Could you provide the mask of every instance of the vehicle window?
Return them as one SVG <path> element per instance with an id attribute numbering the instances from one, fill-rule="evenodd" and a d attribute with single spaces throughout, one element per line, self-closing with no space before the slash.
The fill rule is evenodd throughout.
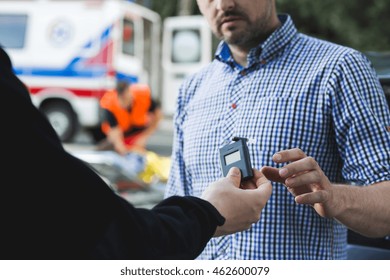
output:
<path id="1" fill-rule="evenodd" d="M 124 19 L 123 24 L 123 34 L 122 39 L 123 37 L 122 46 L 122 52 L 125 54 L 133 56 L 135 55 L 134 42 L 134 22 L 128 19 Z"/>
<path id="2" fill-rule="evenodd" d="M 27 15 L 15 14 L 0 14 L 0 44 L 5 48 L 14 48 L 16 49 L 23 48 L 25 44 L 26 27 L 27 19 Z"/>

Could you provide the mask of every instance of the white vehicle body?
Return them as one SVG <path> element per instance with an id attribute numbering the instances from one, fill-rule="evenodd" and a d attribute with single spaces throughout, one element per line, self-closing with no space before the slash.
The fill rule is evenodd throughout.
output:
<path id="1" fill-rule="evenodd" d="M 23 1 L 0 1 L 0 43 L 10 56 L 14 66 L 14 71 L 30 90 L 33 102 L 36 106 L 46 113 L 54 127 L 64 141 L 71 139 L 78 125 L 87 128 L 97 127 L 99 123 L 99 99 L 106 90 L 114 87 L 117 78 L 126 79 L 132 82 L 144 82 L 150 84 L 152 88 L 157 87 L 158 68 L 150 67 L 160 63 L 159 53 L 151 50 L 151 46 L 160 49 L 160 15 L 139 5 L 124 0 L 96 1 L 76 1 L 41 0 Z M 144 63 L 149 62 L 149 67 Z"/>
<path id="2" fill-rule="evenodd" d="M 46 114 L 63 142 L 71 141 L 80 128 L 93 131 L 99 128 L 100 120 L 99 100 L 106 90 L 114 87 L 117 79 L 126 79 L 132 82 L 148 83 L 151 87 L 153 97 L 161 101 L 163 113 L 168 117 L 174 114 L 178 87 L 186 76 L 196 71 L 211 60 L 211 32 L 202 16 L 184 16 L 167 18 L 162 26 L 160 15 L 149 9 L 127 0 L 1 0 L 0 5 L 0 43 L 10 56 L 16 73 L 29 89 L 34 105 Z"/>

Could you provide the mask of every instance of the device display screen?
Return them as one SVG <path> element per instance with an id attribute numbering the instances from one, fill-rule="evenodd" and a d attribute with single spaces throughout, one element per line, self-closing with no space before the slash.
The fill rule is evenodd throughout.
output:
<path id="1" fill-rule="evenodd" d="M 232 153 L 225 156 L 225 161 L 226 165 L 229 165 L 233 163 L 241 160 L 240 152 L 239 150 L 237 151 Z"/>

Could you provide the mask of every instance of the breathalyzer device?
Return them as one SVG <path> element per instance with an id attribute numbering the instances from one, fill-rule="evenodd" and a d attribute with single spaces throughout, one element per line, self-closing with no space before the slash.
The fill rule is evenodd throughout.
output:
<path id="1" fill-rule="evenodd" d="M 248 139 L 239 137 L 233 137 L 233 143 L 228 144 L 220 149 L 220 159 L 223 175 L 226 176 L 231 168 L 234 166 L 239 168 L 241 172 L 241 176 L 242 180 L 249 179 L 253 177 L 253 172 L 250 159 L 249 152 L 247 144 Z"/>

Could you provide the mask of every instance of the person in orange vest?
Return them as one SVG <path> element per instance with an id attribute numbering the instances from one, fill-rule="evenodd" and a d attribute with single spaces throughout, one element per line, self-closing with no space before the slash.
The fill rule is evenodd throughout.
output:
<path id="1" fill-rule="evenodd" d="M 115 90 L 111 90 L 105 93 L 100 101 L 100 105 L 103 111 L 103 119 L 101 125 L 101 129 L 106 137 L 103 142 L 104 144 L 99 145 L 100 149 L 112 149 L 122 155 L 124 155 L 132 151 L 144 153 L 146 150 L 147 139 L 155 132 L 162 117 L 160 106 L 158 102 L 152 99 L 149 85 L 139 83 L 131 84 L 125 81 L 118 81 Z"/>

